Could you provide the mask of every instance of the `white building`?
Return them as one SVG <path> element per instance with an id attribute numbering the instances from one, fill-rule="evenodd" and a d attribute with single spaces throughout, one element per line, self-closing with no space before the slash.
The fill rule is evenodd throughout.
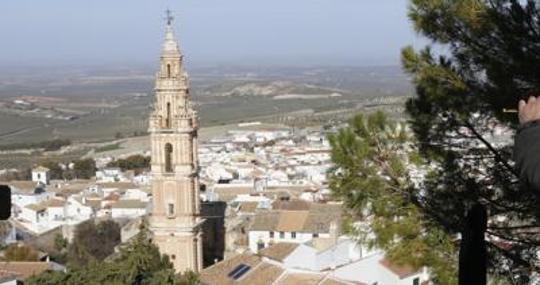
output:
<path id="1" fill-rule="evenodd" d="M 139 189 L 128 189 L 121 198 L 121 200 L 139 200 L 143 202 L 149 202 L 150 198 L 150 194 L 146 192 Z"/>
<path id="2" fill-rule="evenodd" d="M 100 182 L 116 182 L 125 181 L 126 179 L 123 175 L 123 174 L 120 168 L 116 167 L 109 167 L 98 171 L 96 171 L 96 180 Z"/>
<path id="3" fill-rule="evenodd" d="M 20 193 L 13 187 L 11 187 L 12 191 L 12 195 L 11 196 L 13 204 L 21 208 L 27 205 L 32 204 L 39 204 L 43 202 L 51 199 L 55 197 L 55 193 L 45 191 L 44 188 L 39 187 L 35 189 L 32 193 Z"/>
<path id="4" fill-rule="evenodd" d="M 254 218 L 254 222 L 248 233 L 248 239 L 249 249 L 255 253 L 264 248 L 276 243 L 303 243 L 311 241 L 318 238 L 337 238 L 339 235 L 339 224 L 341 212 L 341 207 L 337 205 L 312 204 L 309 210 L 276 210 L 258 213 Z"/>
<path id="5" fill-rule="evenodd" d="M 44 185 L 48 185 L 50 181 L 49 169 L 45 167 L 40 166 L 33 169 L 32 170 L 32 181 L 43 184 Z"/>
<path id="6" fill-rule="evenodd" d="M 111 206 L 111 214 L 112 218 L 136 218 L 144 215 L 148 213 L 148 209 L 149 203 L 138 200 L 120 200 Z"/>
<path id="7" fill-rule="evenodd" d="M 408 266 L 400 266 L 393 264 L 387 259 L 385 257 L 383 252 L 379 252 L 347 265 L 337 268 L 334 272 L 334 276 L 345 280 L 356 281 L 360 281 L 366 284 L 378 284 L 383 285 L 387 284 L 406 285 L 414 285 L 429 284 L 430 277 L 427 268 L 415 269 Z"/>
<path id="8" fill-rule="evenodd" d="M 67 217 L 74 219 L 83 221 L 89 219 L 93 216 L 94 212 L 91 206 L 87 202 L 87 198 L 83 196 L 79 195 L 71 195 L 67 200 L 65 212 Z"/>

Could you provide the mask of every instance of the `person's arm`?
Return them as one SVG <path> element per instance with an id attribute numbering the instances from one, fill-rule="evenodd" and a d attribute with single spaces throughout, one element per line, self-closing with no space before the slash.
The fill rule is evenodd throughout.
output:
<path id="1" fill-rule="evenodd" d="M 514 157 L 516 169 L 520 177 L 520 183 L 524 186 L 540 192 L 540 99 L 536 99 L 535 97 L 530 97 L 528 102 L 522 101 L 519 102 L 519 117 L 521 125 L 517 133 L 515 140 L 514 153 Z"/>

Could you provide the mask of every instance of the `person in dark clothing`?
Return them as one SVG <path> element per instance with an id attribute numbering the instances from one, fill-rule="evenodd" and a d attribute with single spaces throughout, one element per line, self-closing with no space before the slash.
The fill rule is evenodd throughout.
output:
<path id="1" fill-rule="evenodd" d="M 518 130 L 515 141 L 514 154 L 515 166 L 520 178 L 520 182 L 523 187 L 526 187 L 540 194 L 540 99 L 531 96 L 526 103 L 523 99 L 519 103 L 519 119 L 521 125 Z"/>

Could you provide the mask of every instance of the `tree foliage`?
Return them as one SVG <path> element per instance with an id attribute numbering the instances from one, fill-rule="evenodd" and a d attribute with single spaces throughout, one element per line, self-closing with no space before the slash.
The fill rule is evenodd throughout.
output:
<path id="1" fill-rule="evenodd" d="M 341 130 L 338 134 L 330 137 L 332 148 L 332 160 L 335 166 L 330 173 L 330 185 L 334 195 L 344 201 L 348 209 L 353 226 L 346 227 L 354 234 L 360 237 L 361 241 L 371 247 L 385 250 L 389 259 L 398 264 L 419 268 L 425 266 L 431 267 L 438 284 L 454 284 L 456 273 L 455 267 L 456 249 L 451 239 L 438 224 L 423 212 L 421 187 L 418 187 L 419 181 L 415 174 L 424 171 L 423 166 L 424 162 L 420 157 L 415 146 L 415 140 L 404 126 L 390 120 L 381 112 L 366 117 L 359 115 L 352 120 L 349 127 Z"/>
<path id="2" fill-rule="evenodd" d="M 89 220 L 80 224 L 76 227 L 74 236 L 73 243 L 68 246 L 68 251 L 67 256 L 69 264 L 73 266 L 84 266 L 93 261 L 101 262 L 102 261 L 114 252 L 114 248 L 119 244 L 121 239 L 119 226 L 116 222 L 109 220 L 103 221 L 97 224 L 93 220 Z"/>
<path id="3" fill-rule="evenodd" d="M 149 156 L 137 155 L 133 155 L 123 159 L 121 159 L 110 162 L 107 166 L 110 167 L 118 167 L 122 169 L 122 171 L 131 170 L 138 170 L 136 171 L 146 170 L 150 168 L 150 160 L 151 160 Z"/>
<path id="4" fill-rule="evenodd" d="M 409 15 L 417 31 L 444 48 L 445 52 L 438 55 L 429 47 L 417 52 L 410 47 L 403 49 L 402 60 L 405 70 L 411 74 L 416 88 L 416 96 L 408 102 L 407 107 L 421 155 L 436 166 L 430 173 L 424 185 L 423 210 L 449 233 L 457 233 L 462 229 L 465 214 L 474 205 L 478 203 L 485 205 L 490 215 L 487 233 L 490 267 L 493 274 L 502 274 L 515 283 L 526 284 L 537 269 L 537 253 L 540 249 L 539 221 L 540 213 L 539 208 L 540 194 L 519 185 L 517 175 L 512 166 L 511 143 L 496 142 L 494 126 L 504 127 L 510 130 L 516 130 L 517 118 L 503 113 L 502 108 L 515 108 L 519 99 L 538 93 L 540 89 L 540 15 L 537 1 L 499 0 L 412 0 Z"/>
<path id="5" fill-rule="evenodd" d="M 192 273 L 187 273 L 183 275 L 176 276 L 172 265 L 167 257 L 160 254 L 158 248 L 150 241 L 148 229 L 144 223 L 140 232 L 130 243 L 120 248 L 119 254 L 109 261 L 103 262 L 97 262 L 93 261 L 82 267 L 69 268 L 67 272 L 58 272 L 48 271 L 30 278 L 24 284 L 37 285 L 65 285 L 92 284 L 135 285 L 156 285 L 160 284 L 181 285 L 193 285 L 197 284 L 197 277 Z"/>
<path id="6" fill-rule="evenodd" d="M 96 164 L 94 160 L 90 158 L 86 159 L 83 159 L 74 161 L 73 164 L 73 173 L 75 177 L 75 178 L 82 179 L 88 179 L 94 176 L 96 171 Z"/>
<path id="7" fill-rule="evenodd" d="M 32 247 L 24 245 L 12 244 L 5 249 L 4 254 L 4 259 L 7 261 L 37 261 L 38 259 L 38 255 L 37 251 L 32 248 Z"/>

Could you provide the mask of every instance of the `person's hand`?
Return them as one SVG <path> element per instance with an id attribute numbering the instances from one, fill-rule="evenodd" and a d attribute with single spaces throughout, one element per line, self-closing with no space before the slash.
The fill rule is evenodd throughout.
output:
<path id="1" fill-rule="evenodd" d="M 519 112 L 519 119 L 521 124 L 523 124 L 537 120 L 540 120 L 540 99 L 531 96 L 526 103 L 524 100 L 520 100 L 518 108 Z"/>

